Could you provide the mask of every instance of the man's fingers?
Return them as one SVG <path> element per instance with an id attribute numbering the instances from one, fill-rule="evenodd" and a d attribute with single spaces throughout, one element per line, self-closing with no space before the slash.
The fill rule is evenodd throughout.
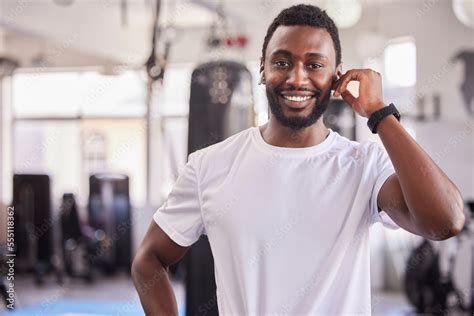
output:
<path id="1" fill-rule="evenodd" d="M 342 97 L 345 102 L 352 106 L 355 104 L 356 99 L 349 90 L 346 90 L 341 93 L 341 95 Z"/>
<path id="2" fill-rule="evenodd" d="M 332 86 L 332 88 L 335 92 L 336 90 L 337 89 L 339 85 L 342 80 L 343 76 L 340 77 L 336 79 L 338 80 L 334 80 Z"/>
<path id="3" fill-rule="evenodd" d="M 349 82 L 353 80 L 357 80 L 357 74 L 352 70 L 350 70 L 344 74 L 339 80 L 337 84 L 337 86 L 334 93 L 334 96 L 338 96 L 344 91 L 345 91 L 347 86 Z"/>
<path id="4" fill-rule="evenodd" d="M 335 89 L 333 90 L 337 91 L 339 88 L 341 84 L 347 76 L 350 71 L 349 69 L 349 71 L 339 77 L 339 78 L 336 82 L 334 87 Z"/>
<path id="5" fill-rule="evenodd" d="M 338 96 L 339 94 L 339 88 L 342 82 L 344 77 L 342 75 L 340 79 L 335 82 L 333 89 L 334 89 L 334 96 Z"/>
<path id="6" fill-rule="evenodd" d="M 339 80 L 339 79 L 335 80 L 334 80 L 332 84 L 331 89 L 335 91 L 337 87 Z"/>
<path id="7" fill-rule="evenodd" d="M 357 80 L 355 81 L 359 80 L 358 75 L 356 72 L 350 72 L 352 73 L 347 73 L 349 74 L 345 77 L 338 90 L 339 90 L 339 94 L 340 92 L 341 94 L 346 91 L 347 85 L 348 85 L 350 81 Z"/>

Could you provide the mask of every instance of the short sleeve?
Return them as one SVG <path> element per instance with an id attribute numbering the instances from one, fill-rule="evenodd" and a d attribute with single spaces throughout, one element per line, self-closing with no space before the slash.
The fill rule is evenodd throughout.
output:
<path id="1" fill-rule="evenodd" d="M 153 218 L 160 227 L 173 241 L 182 246 L 186 247 L 191 245 L 199 239 L 200 235 L 205 233 L 201 212 L 200 191 L 199 189 L 198 176 L 196 172 L 196 157 L 194 153 L 189 156 L 187 164 L 180 170 L 177 180 L 163 205 L 154 213 Z"/>
<path id="2" fill-rule="evenodd" d="M 395 173 L 395 170 L 391 161 L 385 149 L 377 143 L 373 143 L 370 147 L 370 154 L 373 155 L 372 160 L 374 162 L 372 166 L 373 170 L 374 180 L 369 203 L 370 213 L 370 225 L 378 222 L 382 223 L 385 228 L 398 229 L 399 227 L 383 210 L 379 212 L 377 202 L 377 198 L 381 188 L 385 182 L 391 175 Z"/>

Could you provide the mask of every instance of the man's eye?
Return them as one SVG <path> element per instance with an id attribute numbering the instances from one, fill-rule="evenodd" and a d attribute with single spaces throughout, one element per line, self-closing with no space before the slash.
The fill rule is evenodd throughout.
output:
<path id="1" fill-rule="evenodd" d="M 288 67 L 289 65 L 289 63 L 284 61 L 275 61 L 274 64 L 279 67 Z"/>
<path id="2" fill-rule="evenodd" d="M 312 63 L 311 65 L 310 63 L 308 67 L 312 69 L 318 69 L 324 67 L 320 64 Z"/>

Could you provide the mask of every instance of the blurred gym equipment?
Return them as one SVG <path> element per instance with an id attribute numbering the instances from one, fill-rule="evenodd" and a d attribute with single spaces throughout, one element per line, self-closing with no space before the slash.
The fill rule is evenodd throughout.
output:
<path id="1" fill-rule="evenodd" d="M 63 266 L 66 273 L 69 277 L 75 277 L 82 278 L 89 282 L 93 282 L 93 267 L 91 258 L 94 256 L 94 250 L 99 247 L 99 241 L 96 237 L 95 231 L 88 225 L 81 224 L 75 198 L 72 193 L 64 193 L 60 210 L 61 232 L 61 245 L 63 257 Z"/>
<path id="2" fill-rule="evenodd" d="M 90 190 L 88 206 L 89 222 L 90 226 L 94 229 L 94 238 L 98 240 L 98 245 L 94 248 L 93 255 L 90 259 L 92 265 L 96 265 L 108 274 L 114 273 L 118 268 L 122 268 L 129 273 L 131 266 L 131 234 L 132 230 L 130 196 L 129 195 L 129 179 L 127 175 L 109 174 L 94 174 L 89 177 Z"/>
<path id="3" fill-rule="evenodd" d="M 217 143 L 232 135 L 253 125 L 254 116 L 252 103 L 251 74 L 244 65 L 233 61 L 214 61 L 199 66 L 192 72 L 188 137 L 188 154 L 207 146 Z M 186 313 L 191 316 L 197 313 L 205 307 L 208 315 L 218 315 L 217 305 L 213 258 L 207 237 L 203 235 L 196 244 L 192 246 L 185 257 L 186 275 Z M 212 301 L 216 304 L 208 304 Z"/>
<path id="4" fill-rule="evenodd" d="M 251 74 L 244 65 L 233 61 L 214 61 L 199 66 L 192 72 L 191 85 L 188 139 L 188 152 L 190 153 L 221 141 L 228 137 L 253 125 L 252 91 Z"/>
<path id="5" fill-rule="evenodd" d="M 343 136 L 351 140 L 356 140 L 356 118 L 355 113 L 350 106 L 344 100 L 338 99 L 330 99 L 328 107 L 323 116 L 323 120 L 325 125 L 329 128 Z"/>
<path id="6" fill-rule="evenodd" d="M 0 56 L 0 78 L 4 76 L 11 76 L 16 68 L 20 65 L 19 64 L 17 61 L 6 57 Z"/>
<path id="7" fill-rule="evenodd" d="M 465 107 L 467 112 L 469 116 L 474 116 L 474 51 L 466 50 L 462 50 L 452 57 L 452 62 L 459 60 L 464 63 L 464 80 L 460 87 L 460 89 L 463 99 Z"/>
<path id="8" fill-rule="evenodd" d="M 453 274 L 456 261 L 456 257 L 459 245 L 461 239 L 467 237 L 472 246 L 471 256 L 474 260 L 474 238 L 473 234 L 474 228 L 474 203 L 469 201 L 468 205 L 470 209 L 471 219 L 467 221 L 465 226 L 460 234 L 449 240 L 453 246 L 447 254 L 448 258 L 449 266 L 447 273 L 442 273 L 440 266 L 440 253 L 435 250 L 431 241 L 425 240 L 416 248 L 412 251 L 407 263 L 404 284 L 405 288 L 405 292 L 409 301 L 416 309 L 416 313 L 425 313 L 446 314 L 458 311 L 467 311 L 474 312 L 474 261 L 472 262 L 471 273 L 471 300 L 470 304 L 464 301 L 462 293 L 457 287 L 453 279 Z"/>
<path id="9" fill-rule="evenodd" d="M 60 271 L 54 267 L 52 260 L 54 254 L 53 245 L 53 234 L 54 222 L 52 216 L 52 212 L 50 192 L 50 179 L 48 175 L 34 174 L 15 174 L 13 178 L 13 205 L 15 209 L 14 218 L 15 245 L 16 261 L 15 268 L 17 272 L 34 272 L 35 277 L 37 284 L 42 284 L 46 273 L 55 270 L 56 272 Z"/>

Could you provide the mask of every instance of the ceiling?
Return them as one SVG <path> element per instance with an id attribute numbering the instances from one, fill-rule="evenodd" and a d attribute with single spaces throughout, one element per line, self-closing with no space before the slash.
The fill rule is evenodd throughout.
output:
<path id="1" fill-rule="evenodd" d="M 8 56 L 17 59 L 22 67 L 69 67 L 126 65 L 133 67 L 143 64 L 150 52 L 151 34 L 156 0 L 0 0 L 0 56 Z M 163 0 L 160 17 L 160 25 L 164 26 L 171 25 L 178 29 L 193 31 L 206 29 L 215 20 L 221 3 L 228 19 L 229 24 L 233 29 L 247 32 L 268 24 L 274 14 L 275 9 L 301 2 L 299 1 L 257 0 Z M 362 0 L 363 7 L 378 5 L 391 0 Z M 306 1 L 323 6 L 326 0 Z"/>

